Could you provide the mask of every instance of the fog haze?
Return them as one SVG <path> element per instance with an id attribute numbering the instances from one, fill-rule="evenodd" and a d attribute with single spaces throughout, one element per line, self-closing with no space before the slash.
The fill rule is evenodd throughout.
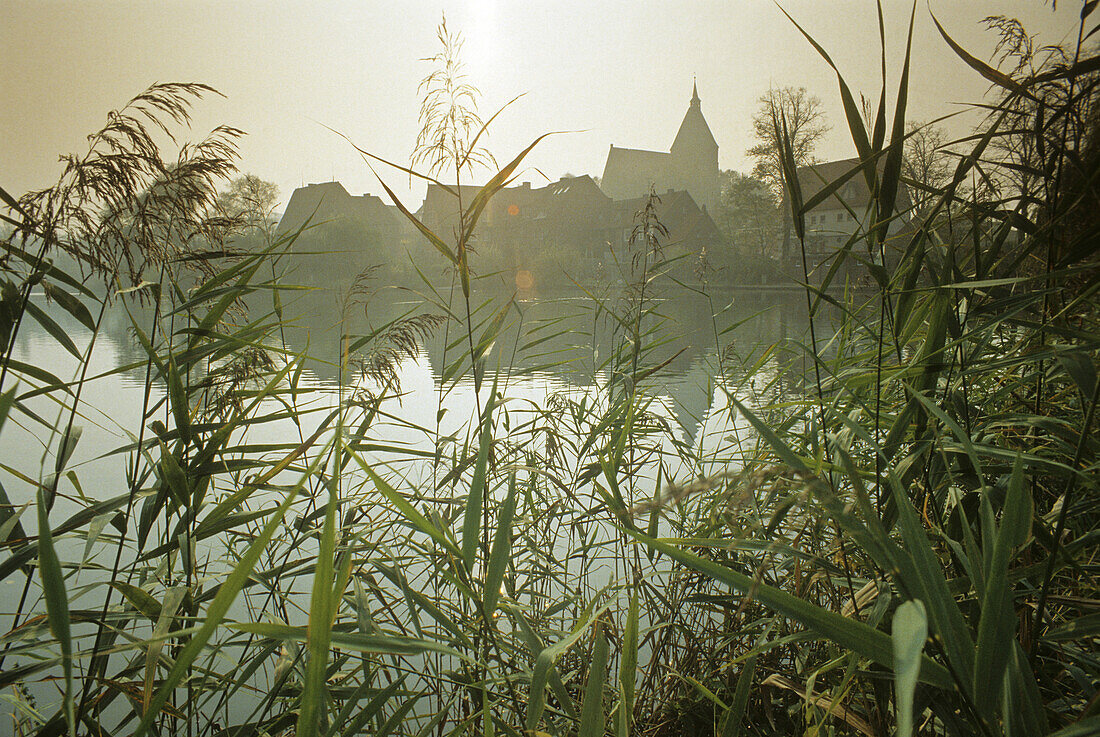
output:
<path id="1" fill-rule="evenodd" d="M 353 193 L 385 194 L 353 149 L 324 126 L 339 130 L 365 148 L 396 161 L 407 162 L 418 130 L 418 83 L 430 70 L 420 59 L 436 52 L 435 28 L 442 14 L 466 38 L 463 53 L 470 81 L 482 91 L 482 113 L 490 113 L 517 95 L 524 95 L 494 123 L 488 145 L 500 156 L 509 156 L 546 131 L 571 131 L 546 140 L 528 160 L 530 178 L 536 185 L 567 173 L 600 175 L 610 145 L 665 151 L 682 117 L 695 77 L 706 116 L 720 147 L 719 167 L 747 171 L 751 115 L 768 86 L 803 86 L 822 99 L 833 129 L 817 152 L 825 160 L 854 155 L 839 104 L 835 76 L 775 3 L 765 1 L 657 3 L 597 2 L 513 3 L 484 0 L 473 2 L 395 4 L 375 2 L 278 3 L 6 2 L 0 40 L 6 103 L 0 111 L 4 189 L 15 194 L 56 181 L 58 153 L 82 150 L 85 135 L 101 127 L 106 114 L 155 81 L 197 81 L 212 85 L 227 97 L 197 105 L 194 138 L 221 122 L 245 129 L 241 168 L 278 184 L 283 202 L 303 183 L 339 180 Z M 989 14 L 1015 15 L 1044 42 L 1061 42 L 1076 32 L 1077 6 L 1036 2 L 938 2 L 917 4 L 909 118 L 926 120 L 963 109 L 955 102 L 981 99 L 985 83 L 951 52 L 932 24 L 933 12 L 953 37 L 979 58 L 989 59 L 996 38 L 979 24 Z M 876 92 L 879 86 L 879 46 L 875 4 L 866 0 L 823 2 L 792 0 L 783 7 L 830 52 L 854 91 Z M 911 5 L 904 2 L 884 1 L 889 88 L 896 88 Z M 386 179 L 399 194 L 418 204 L 424 191 L 400 174 Z M 956 120 L 949 129 L 960 136 L 969 129 L 967 120 Z"/>

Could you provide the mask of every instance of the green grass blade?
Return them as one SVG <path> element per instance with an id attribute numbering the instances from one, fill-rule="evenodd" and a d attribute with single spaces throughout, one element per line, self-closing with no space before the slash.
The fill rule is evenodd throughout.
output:
<path id="1" fill-rule="evenodd" d="M 894 213 L 901 175 L 905 142 L 905 114 L 907 105 L 911 50 L 916 8 L 916 0 L 914 0 L 911 12 L 905 56 L 896 101 L 890 141 L 883 170 L 878 208 L 877 239 L 880 244 L 886 237 L 888 225 Z"/>
<path id="2" fill-rule="evenodd" d="M 191 440 L 191 433 L 190 410 L 187 395 L 184 390 L 184 386 L 178 366 L 173 358 L 169 355 L 167 375 L 167 383 L 172 415 L 181 439 L 185 444 L 189 444 Z"/>
<path id="3" fill-rule="evenodd" d="M 991 541 L 987 538 L 982 543 L 992 546 L 993 551 L 987 572 L 987 579 L 981 605 L 972 688 L 976 707 L 988 720 L 993 721 L 1004 683 L 1004 673 L 1012 653 L 1016 621 L 1008 579 L 1009 558 L 1013 549 L 1025 541 L 1030 529 L 1030 498 L 1024 487 L 1022 460 L 1018 455 L 1011 475 L 1002 520 Z"/>
<path id="4" fill-rule="evenodd" d="M 364 726 L 379 713 L 382 708 L 395 694 L 398 690 L 404 686 L 404 679 L 401 678 L 390 684 L 380 692 L 363 708 L 356 711 L 352 717 L 350 708 L 348 711 L 348 719 L 344 721 L 337 719 L 330 727 L 326 737 L 333 737 L 339 729 L 341 737 L 349 737 L 360 734 Z M 347 707 L 351 707 L 356 703 L 349 699 Z"/>
<path id="5" fill-rule="evenodd" d="M 61 327 L 44 311 L 31 300 L 26 300 L 25 309 L 62 347 L 76 358 L 82 362 L 83 357 L 75 344 L 66 331 Z"/>
<path id="6" fill-rule="evenodd" d="M 96 331 L 95 320 L 83 302 L 65 289 L 59 287 L 52 282 L 44 280 L 42 286 L 48 298 L 64 309 L 90 331 Z"/>
<path id="7" fill-rule="evenodd" d="M 55 549 L 46 506 L 44 489 L 40 487 L 37 494 L 39 544 L 38 549 L 39 569 L 47 610 L 47 617 L 51 633 L 61 648 L 64 683 L 63 711 L 69 734 L 75 737 L 76 731 L 73 686 L 72 645 L 69 610 L 69 603 L 60 562 Z"/>
<path id="8" fill-rule="evenodd" d="M 1005 89 L 1018 95 L 1035 99 L 1026 88 L 1002 72 L 986 64 L 970 54 L 959 45 L 945 30 L 933 13 L 932 19 L 941 36 L 956 54 L 969 66 L 991 82 Z"/>
<path id="9" fill-rule="evenodd" d="M 461 560 L 463 556 L 454 541 L 419 512 L 402 496 L 373 470 L 358 454 L 352 452 L 352 456 L 360 466 L 370 477 L 379 492 L 399 510 L 414 527 L 426 534 L 457 559 Z"/>
<path id="10" fill-rule="evenodd" d="M 578 737 L 603 737 L 605 725 L 604 720 L 603 693 L 609 649 L 607 639 L 598 623 L 593 632 L 594 639 L 592 659 L 589 665 L 588 677 L 583 698 Z"/>
<path id="11" fill-rule="evenodd" d="M 334 599 L 333 592 L 336 522 L 338 499 L 334 485 L 329 496 L 317 558 L 310 604 L 310 613 L 308 627 L 308 658 L 300 711 L 296 733 L 301 737 L 315 737 L 319 732 L 327 695 L 325 679 L 328 662 L 331 629 L 337 603 Z"/>
<path id="12" fill-rule="evenodd" d="M 921 664 L 921 655 L 927 635 L 927 621 L 924 608 L 919 600 L 911 600 L 902 604 L 895 613 L 892 624 L 892 636 L 895 658 L 895 689 L 896 693 L 898 737 L 911 737 L 913 732 L 914 708 L 914 696 Z"/>
<path id="13" fill-rule="evenodd" d="M 435 652 L 460 658 L 472 662 L 469 657 L 454 649 L 433 641 L 420 638 L 352 632 L 333 630 L 328 637 L 332 647 L 362 653 L 374 653 L 394 655 L 415 655 L 427 652 Z M 308 642 L 309 628 L 266 622 L 228 624 L 229 629 L 255 634 L 270 639 L 298 642 Z"/>
<path id="14" fill-rule="evenodd" d="M 493 389 L 484 409 L 480 424 L 479 443 L 476 462 L 464 514 L 462 541 L 462 557 L 465 568 L 472 575 L 481 533 L 482 515 L 487 488 L 487 475 L 488 461 L 493 442 L 492 431 L 492 413 L 497 390 L 497 383 L 494 379 Z"/>
<path id="15" fill-rule="evenodd" d="M 867 163 L 873 153 L 860 111 L 846 82 L 830 56 L 819 43 L 790 16 L 781 6 L 781 11 L 802 34 L 836 74 L 839 86 L 844 111 L 857 153 L 862 162 Z M 864 169 L 868 178 L 869 189 L 873 191 L 873 175 L 874 169 L 872 165 L 870 169 Z"/>
<path id="16" fill-rule="evenodd" d="M 494 535 L 485 581 L 484 604 L 485 616 L 491 617 L 495 611 L 511 551 L 514 517 L 516 506 L 516 483 L 515 474 L 511 473 L 509 480 L 507 494 L 498 514 L 497 529 Z"/>
<path id="17" fill-rule="evenodd" d="M 728 710 L 723 718 L 722 729 L 722 737 L 738 737 L 741 733 L 741 725 L 747 708 L 752 685 L 756 670 L 757 654 L 753 654 L 746 662 L 738 678 L 733 699 Z"/>
<path id="18" fill-rule="evenodd" d="M 947 583 L 941 563 L 928 538 L 928 532 L 921 522 L 911 500 L 892 473 L 889 478 L 892 496 L 898 511 L 898 520 L 905 543 L 905 548 L 913 563 L 903 573 L 903 582 L 914 596 L 922 601 L 933 624 L 933 631 L 940 639 L 954 671 L 965 685 L 971 684 L 974 672 L 974 644 L 971 633 Z"/>
<path id="19" fill-rule="evenodd" d="M 619 673 L 619 686 L 620 702 L 618 711 L 619 735 L 625 737 L 630 734 L 634 704 L 639 642 L 639 610 L 638 591 L 636 585 L 631 591 L 631 596 L 626 624 L 623 631 Z"/>
<path id="20" fill-rule="evenodd" d="M 644 544 L 653 547 L 683 564 L 752 597 L 767 607 L 802 624 L 815 633 L 874 662 L 892 669 L 894 665 L 893 645 L 888 635 L 861 622 L 811 604 L 769 585 L 755 581 L 749 577 L 660 540 L 648 538 L 638 533 L 623 530 Z M 952 688 L 954 681 L 944 667 L 926 657 L 921 662 L 920 678 L 923 682 L 942 688 Z"/>
<path id="21" fill-rule="evenodd" d="M 135 737 L 140 737 L 147 733 L 176 687 L 218 627 L 255 567 L 265 547 L 282 524 L 284 518 L 297 495 L 300 484 L 292 488 L 260 533 L 248 547 L 238 563 L 227 577 L 207 610 L 207 615 L 202 625 L 180 653 L 168 675 L 153 698 L 135 732 Z"/>
<path id="22" fill-rule="evenodd" d="M 544 649 L 538 654 L 532 674 L 526 719 L 526 729 L 531 732 L 536 730 L 545 708 L 545 689 L 552 673 L 556 673 L 555 663 L 569 648 L 573 646 L 604 611 L 608 608 L 609 604 L 604 605 L 592 612 L 590 603 L 588 610 L 580 618 L 570 634 Z M 572 703 L 572 699 L 567 699 L 569 706 L 563 705 L 568 711 Z"/>
<path id="23" fill-rule="evenodd" d="M 388 195 L 401 212 L 433 246 L 453 264 L 458 264 L 459 259 L 446 243 L 404 206 L 394 192 L 386 184 L 375 172 L 376 177 Z"/>

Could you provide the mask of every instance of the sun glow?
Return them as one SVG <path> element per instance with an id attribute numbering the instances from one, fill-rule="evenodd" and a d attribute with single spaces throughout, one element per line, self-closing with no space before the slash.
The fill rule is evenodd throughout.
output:
<path id="1" fill-rule="evenodd" d="M 499 43 L 497 39 L 498 25 L 498 0 L 476 0 L 470 4 L 469 23 L 465 32 L 465 42 L 463 50 L 463 56 L 473 80 L 490 79 L 499 59 Z"/>

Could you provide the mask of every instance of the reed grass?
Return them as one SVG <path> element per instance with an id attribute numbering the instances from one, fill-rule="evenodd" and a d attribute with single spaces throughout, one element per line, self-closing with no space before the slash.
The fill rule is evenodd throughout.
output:
<path id="1" fill-rule="evenodd" d="M 971 57 L 941 28 L 946 44 L 998 89 L 979 132 L 950 144 L 955 173 L 913 213 L 895 211 L 905 142 L 909 48 L 896 90 L 883 84 L 876 112 L 867 124 L 838 68 L 837 82 L 860 165 L 803 202 L 789 144 L 782 153 L 798 239 L 805 213 L 856 176 L 874 193 L 859 230 L 830 263 L 803 271 L 810 335 L 747 352 L 731 342 L 737 328 L 706 287 L 677 276 L 651 197 L 625 250 L 613 254 L 628 291 L 590 291 L 577 351 L 549 351 L 567 328 L 485 288 L 495 275 L 476 273 L 476 224 L 490 198 L 513 179 L 537 140 L 502 167 L 477 148 L 487 126 L 476 113 L 476 91 L 459 77 L 458 38 L 441 26 L 438 68 L 426 81 L 419 175 L 455 193 L 456 230 L 438 234 L 415 221 L 453 276 L 441 287 L 422 269 L 421 306 L 358 333 L 349 314 L 372 295 L 369 274 L 354 285 L 331 343 L 297 350 L 285 339 L 297 288 L 283 278 L 299 233 L 271 236 L 261 251 L 234 253 L 232 237 L 243 224 L 219 211 L 218 189 L 234 171 L 236 130 L 218 129 L 200 145 L 175 144 L 203 85 L 155 85 L 109 119 L 82 157 L 67 157 L 57 186 L 16 199 L 1 190 L 13 231 L 4 243 L 0 311 L 4 344 L 0 422 L 42 439 L 39 469 L 4 458 L 0 505 L 0 580 L 17 583 L 22 597 L 5 608 L 0 680 L 12 733 L 23 735 L 559 735 L 804 734 L 1085 735 L 1098 729 L 1097 592 L 1097 257 L 1097 58 L 1083 42 L 1093 33 L 1091 2 L 1083 7 L 1078 47 L 1042 54 L 1020 43 L 1019 28 L 1000 22 L 1013 64 L 1007 73 Z M 124 310 L 143 359 L 107 372 L 142 376 L 140 419 L 123 444 L 97 461 L 120 469 L 117 489 L 85 489 L 73 457 L 90 414 L 82 399 L 105 314 Z M 729 429 L 717 448 L 691 441 L 661 407 L 661 378 L 682 347 L 657 297 L 692 289 L 712 314 L 714 389 L 725 397 L 704 420 Z M 402 418 L 400 370 L 432 336 L 442 339 L 434 423 Z M 521 356 L 574 367 L 592 383 L 534 405 L 511 394 Z M 15 345 L 28 317 L 78 362 L 73 379 L 19 360 Z M 873 294 L 835 288 L 844 261 L 857 261 L 875 280 Z M 310 382 L 309 362 L 323 357 L 338 369 L 339 391 Z M 496 169 L 471 202 L 460 200 L 462 179 L 480 164 Z M 89 337 L 72 337 L 52 315 L 66 313 Z M 597 332 L 613 336 L 609 355 L 597 355 Z M 468 417 L 456 397 L 473 389 Z"/>

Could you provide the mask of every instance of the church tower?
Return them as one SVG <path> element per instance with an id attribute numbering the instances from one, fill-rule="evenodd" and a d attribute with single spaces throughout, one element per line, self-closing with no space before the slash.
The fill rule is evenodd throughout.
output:
<path id="1" fill-rule="evenodd" d="M 693 91 L 688 110 L 681 124 L 670 150 L 673 170 L 680 187 L 687 190 L 695 201 L 713 215 L 717 208 L 719 200 L 720 179 L 718 165 L 718 146 L 701 111 L 701 104 L 696 85 L 693 80 Z"/>

